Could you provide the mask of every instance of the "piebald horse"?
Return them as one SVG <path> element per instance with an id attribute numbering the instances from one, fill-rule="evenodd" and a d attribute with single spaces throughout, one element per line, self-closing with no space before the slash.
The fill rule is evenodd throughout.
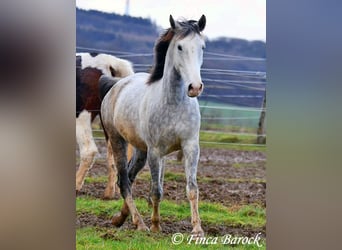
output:
<path id="1" fill-rule="evenodd" d="M 199 144 L 200 112 L 197 97 L 203 91 L 203 85 L 200 74 L 200 70 L 203 60 L 203 50 L 205 46 L 204 38 L 201 33 L 205 27 L 206 19 L 204 15 L 197 21 L 192 20 L 186 21 L 175 21 L 171 15 L 169 21 L 172 26 L 163 33 L 155 45 L 155 62 L 151 74 L 143 73 L 138 73 L 122 79 L 115 84 L 104 98 L 101 107 L 101 115 L 104 128 L 112 144 L 115 165 L 118 172 L 118 183 L 124 202 L 121 212 L 113 217 L 112 223 L 117 226 L 121 226 L 130 212 L 134 226 L 139 230 L 148 230 L 133 201 L 131 187 L 137 174 L 144 166 L 147 159 L 151 175 L 152 224 L 150 229 L 154 232 L 161 231 L 159 206 L 163 193 L 163 178 L 164 174 L 163 157 L 172 152 L 179 150 L 183 150 L 187 183 L 186 189 L 191 209 L 191 220 L 193 227 L 192 234 L 198 236 L 203 235 L 198 209 L 198 199 L 199 195 L 196 177 L 200 150 Z M 136 149 L 132 160 L 127 164 L 126 153 L 127 143 L 132 144 Z M 99 79 L 101 85 L 103 79 Z"/>
<path id="2" fill-rule="evenodd" d="M 89 53 L 77 53 L 76 56 L 76 137 L 80 152 L 80 164 L 76 176 L 76 192 L 80 191 L 83 185 L 86 174 L 93 165 L 95 157 L 98 152 L 92 133 L 91 123 L 100 112 L 101 103 L 99 85 L 98 79 L 103 75 L 122 78 L 134 74 L 132 65 L 129 61 L 117 58 L 117 57 L 105 54 Z M 108 178 L 108 182 L 104 194 L 104 199 L 110 199 L 114 197 L 115 191 L 116 170 L 113 165 L 112 149 L 107 150 Z M 130 158 L 133 150 L 129 150 L 128 157 Z M 107 144 L 107 148 L 112 148 L 108 140 Z"/>

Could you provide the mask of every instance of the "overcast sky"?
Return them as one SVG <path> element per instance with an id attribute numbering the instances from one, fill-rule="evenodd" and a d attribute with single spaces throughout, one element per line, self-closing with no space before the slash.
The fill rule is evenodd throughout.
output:
<path id="1" fill-rule="evenodd" d="M 205 29 L 204 34 L 210 38 L 215 38 L 224 36 L 227 37 L 241 38 L 251 40 L 266 40 L 266 0 L 129 0 L 130 4 L 130 15 L 138 17 L 146 17 L 150 18 L 163 28 L 169 28 L 169 23 L 168 18 L 171 13 L 174 18 L 184 17 L 188 19 L 193 19 L 198 20 L 203 13 L 207 18 L 207 25 Z M 124 14 L 125 10 L 126 0 L 76 0 L 76 7 L 87 10 L 92 9 L 113 13 Z"/>

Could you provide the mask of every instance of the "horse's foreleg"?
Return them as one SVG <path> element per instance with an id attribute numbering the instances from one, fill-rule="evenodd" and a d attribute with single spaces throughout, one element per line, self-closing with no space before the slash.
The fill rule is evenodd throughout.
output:
<path id="1" fill-rule="evenodd" d="M 152 232 L 157 232 L 161 231 L 160 220 L 159 205 L 163 194 L 163 190 L 161 184 L 162 179 L 161 176 L 163 173 L 162 161 L 157 153 L 150 149 L 148 151 L 148 161 L 150 169 L 152 181 L 151 196 L 152 205 L 153 209 L 151 219 L 152 223 L 151 228 L 150 228 Z"/>
<path id="2" fill-rule="evenodd" d="M 199 158 L 199 146 L 197 142 L 193 144 L 183 145 L 183 153 L 185 161 L 185 168 L 187 184 L 186 188 L 187 196 L 189 200 L 191 209 L 191 220 L 193 228 L 192 233 L 193 235 L 201 237 L 205 234 L 201 226 L 201 221 L 199 216 L 198 207 L 198 199 L 199 195 L 197 183 L 197 166 Z"/>
<path id="3" fill-rule="evenodd" d="M 92 166 L 94 162 L 95 157 L 98 152 L 96 145 L 93 138 L 91 124 L 91 114 L 86 111 L 82 111 L 78 118 L 76 120 L 76 136 L 77 142 L 79 146 L 80 156 L 80 164 L 78 170 L 76 174 L 76 192 L 80 191 L 83 185 L 85 177 L 89 170 Z"/>
<path id="4" fill-rule="evenodd" d="M 133 223 L 137 228 L 139 230 L 148 230 L 141 217 L 135 205 L 132 197 L 131 188 L 131 184 L 128 175 L 128 170 L 126 154 L 126 142 L 121 138 L 111 137 L 111 142 L 113 150 L 114 161 L 118 171 L 118 186 L 119 184 L 121 194 L 124 200 L 124 205 L 119 215 L 115 215 L 112 220 L 112 223 L 117 226 L 121 226 L 127 217 L 128 215 L 128 210 L 131 214 Z"/>

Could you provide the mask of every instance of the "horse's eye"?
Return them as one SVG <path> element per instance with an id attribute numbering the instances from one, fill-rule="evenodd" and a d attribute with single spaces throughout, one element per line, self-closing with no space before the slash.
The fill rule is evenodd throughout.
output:
<path id="1" fill-rule="evenodd" d="M 206 47 L 202 46 L 202 50 L 206 49 L 204 48 Z"/>
<path id="2" fill-rule="evenodd" d="M 182 51 L 182 46 L 181 45 L 177 45 L 179 46 L 177 47 L 179 51 Z"/>

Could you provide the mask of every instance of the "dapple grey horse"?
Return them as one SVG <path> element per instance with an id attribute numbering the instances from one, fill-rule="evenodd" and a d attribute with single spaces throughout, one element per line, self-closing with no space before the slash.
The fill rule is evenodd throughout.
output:
<path id="1" fill-rule="evenodd" d="M 155 45 L 155 63 L 151 73 L 136 73 L 117 82 L 104 98 L 101 107 L 101 113 L 103 125 L 111 142 L 114 156 L 114 163 L 118 172 L 118 182 L 124 202 L 121 212 L 113 217 L 112 223 L 120 227 L 131 212 L 133 224 L 137 226 L 137 230 L 148 230 L 139 213 L 132 198 L 131 186 L 137 174 L 144 166 L 147 158 L 152 178 L 151 195 L 153 209 L 151 231 L 156 232 L 161 230 L 160 223 L 159 204 L 163 194 L 163 177 L 164 173 L 163 156 L 178 150 L 183 150 L 187 184 L 186 189 L 191 209 L 191 219 L 193 227 L 192 234 L 200 236 L 204 235 L 198 211 L 198 190 L 196 176 L 200 150 L 199 143 L 200 117 L 199 105 L 196 97 L 203 91 L 203 84 L 201 80 L 200 71 L 203 60 L 203 50 L 205 46 L 204 38 L 201 33 L 205 27 L 206 19 L 204 15 L 198 21 L 176 21 L 170 16 L 171 27 L 163 33 Z M 127 164 L 126 153 L 127 143 L 132 144 L 136 149 L 132 160 Z"/>

